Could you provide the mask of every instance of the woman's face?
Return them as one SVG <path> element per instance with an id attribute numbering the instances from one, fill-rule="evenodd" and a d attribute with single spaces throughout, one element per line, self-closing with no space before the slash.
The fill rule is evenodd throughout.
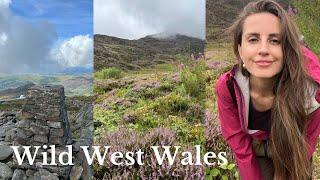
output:
<path id="1" fill-rule="evenodd" d="M 260 78 L 271 78 L 280 72 L 283 66 L 283 53 L 280 40 L 280 22 L 279 18 L 270 13 L 257 13 L 251 15 L 246 18 L 243 25 L 243 29 L 241 45 L 238 46 L 239 55 L 243 62 L 245 67 L 251 75 Z"/>

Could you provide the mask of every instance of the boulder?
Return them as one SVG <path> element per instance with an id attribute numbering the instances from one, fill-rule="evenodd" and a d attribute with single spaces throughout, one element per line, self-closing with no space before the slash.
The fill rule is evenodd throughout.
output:
<path id="1" fill-rule="evenodd" d="M 0 160 L 5 160 L 10 157 L 13 153 L 13 149 L 11 147 L 4 145 L 0 145 Z"/>

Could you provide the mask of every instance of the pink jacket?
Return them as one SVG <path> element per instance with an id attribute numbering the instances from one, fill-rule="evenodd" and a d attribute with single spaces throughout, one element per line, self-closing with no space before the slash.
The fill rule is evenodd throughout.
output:
<path id="1" fill-rule="evenodd" d="M 216 89 L 218 108 L 219 117 L 221 125 L 222 134 L 230 148 L 233 150 L 242 179 L 247 180 L 258 180 L 262 179 L 260 169 L 254 153 L 252 149 L 252 139 L 267 139 L 269 135 L 267 132 L 259 130 L 248 130 L 248 118 L 249 108 L 247 108 L 249 104 L 249 81 L 236 67 L 231 70 L 221 75 L 216 84 Z M 306 135 L 309 145 L 308 154 L 308 158 L 311 158 L 315 150 L 320 131 L 320 92 L 319 85 L 316 94 L 312 97 L 313 101 L 311 111 L 309 112 L 310 118 L 307 127 Z M 304 47 L 302 49 L 306 62 L 305 64 L 310 76 L 320 85 L 320 63 L 316 55 L 314 55 L 311 51 Z M 237 104 L 235 104 L 228 88 L 228 83 L 233 85 Z"/>

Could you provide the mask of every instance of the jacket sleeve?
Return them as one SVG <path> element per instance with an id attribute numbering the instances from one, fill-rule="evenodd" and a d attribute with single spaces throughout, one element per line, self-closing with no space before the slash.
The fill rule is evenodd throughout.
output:
<path id="1" fill-rule="evenodd" d="M 315 151 L 318 139 L 319 139 L 320 131 L 320 108 L 318 108 L 318 109 L 311 113 L 309 118 L 309 122 L 307 126 L 306 135 L 308 145 L 309 143 L 308 152 L 308 159 L 311 159 L 313 154 Z M 318 89 L 316 97 L 316 99 L 320 104 L 320 90 Z"/>
<path id="2" fill-rule="evenodd" d="M 320 110 L 318 107 L 318 109 L 309 115 L 309 122 L 307 126 L 306 133 L 307 143 L 309 144 L 308 151 L 308 157 L 310 160 L 316 148 L 318 138 L 319 140 L 320 128 Z M 312 51 L 305 47 L 302 47 L 302 51 L 305 59 L 305 63 L 307 71 L 312 78 L 320 85 L 320 62 L 318 58 Z M 320 89 L 318 88 L 315 99 L 320 103 Z"/>
<path id="3" fill-rule="evenodd" d="M 226 75 L 222 75 L 216 84 L 216 90 L 218 110 L 221 127 L 222 134 L 227 143 L 231 148 L 235 156 L 238 167 L 240 172 L 240 176 L 245 180 L 257 180 L 262 179 L 259 165 L 257 161 L 254 153 L 252 149 L 252 140 L 251 136 L 242 130 L 239 117 L 238 111 L 236 105 L 233 103 L 232 98 L 227 87 L 226 80 Z"/>

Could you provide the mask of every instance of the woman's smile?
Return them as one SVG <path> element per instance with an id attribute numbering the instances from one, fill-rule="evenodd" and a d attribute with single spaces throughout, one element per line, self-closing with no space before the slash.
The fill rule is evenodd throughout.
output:
<path id="1" fill-rule="evenodd" d="M 252 62 L 254 62 L 254 63 L 260 67 L 268 67 L 272 65 L 275 61 L 271 60 L 257 60 Z"/>

